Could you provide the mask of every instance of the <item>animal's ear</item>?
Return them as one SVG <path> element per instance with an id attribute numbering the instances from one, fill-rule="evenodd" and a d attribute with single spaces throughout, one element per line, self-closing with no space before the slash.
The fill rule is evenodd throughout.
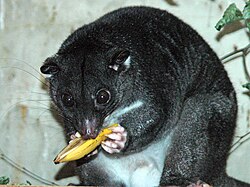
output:
<path id="1" fill-rule="evenodd" d="M 124 50 L 120 51 L 113 56 L 110 64 L 109 67 L 110 68 L 116 71 L 123 71 L 127 70 L 130 66 L 131 61 L 130 60 L 130 52 L 127 50 Z"/>
<path id="2" fill-rule="evenodd" d="M 40 67 L 40 71 L 44 74 L 49 75 L 54 75 L 60 71 L 60 69 L 56 63 L 49 59 L 47 59 L 44 64 L 44 65 Z"/>

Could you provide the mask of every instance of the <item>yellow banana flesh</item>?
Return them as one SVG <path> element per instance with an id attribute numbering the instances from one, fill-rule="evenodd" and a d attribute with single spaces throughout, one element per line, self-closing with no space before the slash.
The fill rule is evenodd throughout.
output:
<path id="1" fill-rule="evenodd" d="M 73 139 L 56 157 L 54 160 L 55 165 L 56 164 L 70 161 L 77 160 L 87 155 L 96 149 L 102 142 L 108 138 L 105 136 L 112 133 L 112 130 L 108 128 L 118 126 L 118 124 L 114 124 L 112 125 L 101 130 L 97 137 L 95 139 L 83 140 L 81 137 Z"/>

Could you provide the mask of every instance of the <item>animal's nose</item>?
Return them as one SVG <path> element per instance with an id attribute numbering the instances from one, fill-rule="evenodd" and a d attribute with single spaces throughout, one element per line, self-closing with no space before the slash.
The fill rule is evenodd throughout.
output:
<path id="1" fill-rule="evenodd" d="M 84 119 L 82 130 L 83 139 L 88 139 L 92 138 L 92 139 L 96 138 L 97 134 L 97 124 L 96 119 L 88 120 L 89 119 L 85 120 Z"/>

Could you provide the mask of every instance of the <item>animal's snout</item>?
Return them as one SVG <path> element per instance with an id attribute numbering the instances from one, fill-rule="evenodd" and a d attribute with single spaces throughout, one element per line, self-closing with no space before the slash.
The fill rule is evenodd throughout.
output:
<path id="1" fill-rule="evenodd" d="M 97 121 L 96 119 L 92 119 L 92 120 L 87 119 L 83 121 L 81 125 L 81 131 L 83 138 L 84 139 L 88 139 L 92 138 L 92 139 L 96 138 L 97 134 L 98 136 L 98 131 L 97 126 L 98 128 Z"/>

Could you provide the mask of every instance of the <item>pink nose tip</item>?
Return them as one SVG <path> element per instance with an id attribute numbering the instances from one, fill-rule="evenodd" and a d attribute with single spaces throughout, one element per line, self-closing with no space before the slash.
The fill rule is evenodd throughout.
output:
<path id="1" fill-rule="evenodd" d="M 97 124 L 95 119 L 93 120 L 85 120 L 85 122 L 82 129 L 83 138 L 85 139 L 96 138 L 97 134 Z"/>

